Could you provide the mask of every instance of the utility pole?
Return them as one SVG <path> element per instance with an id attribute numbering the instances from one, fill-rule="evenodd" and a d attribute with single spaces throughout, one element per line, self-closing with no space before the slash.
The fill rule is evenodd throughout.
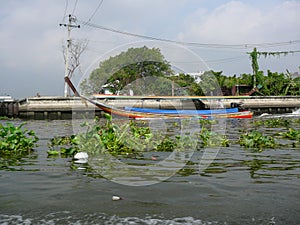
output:
<path id="1" fill-rule="evenodd" d="M 65 77 L 69 77 L 70 74 L 68 73 L 70 72 L 69 67 L 69 51 L 72 43 L 71 42 L 71 29 L 74 28 L 80 28 L 80 25 L 76 25 L 76 17 L 75 17 L 70 14 L 69 15 L 68 24 L 58 24 L 61 26 L 67 27 L 68 34 L 67 41 L 67 45 L 65 59 Z M 67 97 L 68 93 L 68 86 L 64 78 L 64 97 Z"/>

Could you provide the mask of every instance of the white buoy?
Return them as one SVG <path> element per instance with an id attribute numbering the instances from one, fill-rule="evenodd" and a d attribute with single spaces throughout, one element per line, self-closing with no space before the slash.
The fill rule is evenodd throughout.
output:
<path id="1" fill-rule="evenodd" d="M 83 164 L 88 162 L 88 154 L 85 152 L 79 152 L 75 154 L 74 157 L 76 163 L 80 163 Z"/>

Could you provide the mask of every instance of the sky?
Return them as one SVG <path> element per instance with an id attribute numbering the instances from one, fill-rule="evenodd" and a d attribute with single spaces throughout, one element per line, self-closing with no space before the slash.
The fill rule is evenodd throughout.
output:
<path id="1" fill-rule="evenodd" d="M 71 40 L 88 40 L 88 46 L 80 58 L 81 65 L 72 78 L 76 85 L 104 60 L 129 48 L 145 46 L 162 48 L 162 53 L 174 68 L 180 68 L 182 72 L 191 73 L 207 70 L 222 71 L 224 75 L 238 75 L 252 72 L 251 65 L 248 52 L 252 51 L 255 45 L 259 51 L 300 51 L 300 0 L 287 1 L 283 0 L 213 0 L 94 0 L 1 0 L 0 19 L 0 95 L 10 95 L 18 99 L 34 96 L 38 93 L 42 96 L 62 96 L 64 92 L 64 79 L 65 67 L 63 58 L 62 47 L 67 41 L 67 29 L 59 24 L 68 22 L 68 14 L 76 16 L 76 23 L 82 27 L 71 29 Z M 259 58 L 260 69 L 264 71 L 270 70 L 274 72 L 300 72 L 300 53 L 294 53 L 286 56 Z M 155 41 L 114 32 L 110 30 L 99 29 L 100 26 L 123 32 L 172 41 Z"/>

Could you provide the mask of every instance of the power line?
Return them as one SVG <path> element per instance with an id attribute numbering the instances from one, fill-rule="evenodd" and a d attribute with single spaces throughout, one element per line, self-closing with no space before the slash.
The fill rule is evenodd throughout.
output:
<path id="1" fill-rule="evenodd" d="M 246 59 L 245 58 L 244 56 L 237 56 L 235 57 L 224 58 L 218 59 L 204 59 L 196 61 L 170 61 L 171 63 L 186 64 L 197 64 L 205 62 L 206 63 L 225 63 L 234 62 L 242 60 Z"/>
<path id="2" fill-rule="evenodd" d="M 236 56 L 238 57 L 233 57 L 218 59 L 213 59 L 203 60 L 207 63 L 226 63 L 240 61 L 240 60 L 244 60 L 246 58 L 243 56 Z"/>
<path id="3" fill-rule="evenodd" d="M 88 20 L 87 22 L 90 22 L 99 9 L 102 5 L 104 0 L 100 0 L 98 6 L 97 7 L 91 16 Z"/>
<path id="4" fill-rule="evenodd" d="M 95 24 L 88 21 L 85 21 L 79 20 L 79 22 L 91 27 L 116 33 L 128 36 L 130 36 L 144 39 L 153 40 L 172 43 L 183 45 L 196 47 L 211 48 L 224 48 L 237 49 L 241 49 L 259 47 L 275 47 L 294 44 L 299 44 L 300 40 L 295 40 L 283 42 L 262 43 L 246 44 L 210 44 L 206 43 L 188 42 L 177 41 L 169 39 L 160 38 L 149 36 L 123 31 L 112 28 L 107 27 L 100 25 Z"/>
<path id="5" fill-rule="evenodd" d="M 72 13 L 73 16 L 76 9 L 78 1 L 79 0 L 76 0 L 74 6 Z"/>
<path id="6" fill-rule="evenodd" d="M 66 12 L 68 7 L 68 0 L 66 0 L 65 8 L 64 13 L 62 20 L 62 24 L 63 23 L 66 16 Z"/>

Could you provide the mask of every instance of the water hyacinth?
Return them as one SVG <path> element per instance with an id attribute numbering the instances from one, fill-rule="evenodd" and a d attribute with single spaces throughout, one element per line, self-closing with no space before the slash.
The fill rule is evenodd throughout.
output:
<path id="1" fill-rule="evenodd" d="M 300 141 L 300 130 L 296 130 L 293 128 L 289 128 L 289 130 L 285 132 L 280 133 L 280 136 L 281 134 L 283 138 L 286 138 L 292 140 L 296 140 Z"/>
<path id="2" fill-rule="evenodd" d="M 200 143 L 202 147 L 228 147 L 229 145 L 229 141 L 225 135 L 219 134 L 213 131 L 208 130 L 206 127 L 202 127 L 202 129 L 199 135 L 199 137 L 201 141 L 201 143 Z"/>
<path id="3" fill-rule="evenodd" d="M 278 118 L 271 118 L 269 119 L 256 121 L 255 120 L 254 125 L 259 126 L 264 126 L 272 128 L 279 127 L 288 127 L 290 125 L 290 121 L 286 119 Z"/>
<path id="4" fill-rule="evenodd" d="M 110 114 L 105 114 L 105 120 L 100 123 L 100 119 L 96 117 L 93 125 L 86 122 L 81 125 L 86 130 L 80 134 L 63 137 L 56 137 L 52 139 L 49 144 L 50 149 L 48 152 L 49 155 L 57 155 L 74 156 L 77 152 L 84 151 L 91 155 L 97 154 L 108 153 L 115 156 L 120 155 L 128 157 L 142 157 L 144 152 L 154 151 L 159 152 L 185 151 L 187 149 L 193 149 L 197 144 L 199 148 L 206 147 L 229 147 L 232 143 L 236 143 L 246 148 L 252 148 L 261 150 L 265 148 L 274 148 L 282 146 L 274 137 L 275 136 L 279 139 L 300 140 L 300 131 L 293 128 L 285 127 L 296 124 L 299 121 L 291 119 L 270 119 L 258 122 L 256 121 L 253 122 L 253 127 L 261 126 L 263 131 L 254 130 L 246 132 L 243 130 L 241 135 L 235 139 L 230 139 L 224 134 L 211 130 L 210 126 L 218 124 L 218 121 L 212 120 L 198 120 L 202 130 L 193 134 L 189 133 L 182 135 L 164 135 L 159 131 L 152 131 L 145 121 L 131 121 L 124 123 L 113 122 Z M 276 127 L 281 126 L 289 129 L 285 132 L 277 133 L 273 136 L 264 134 L 263 127 L 270 127 L 271 125 Z M 174 122 L 171 131 L 174 127 L 179 128 L 178 122 Z M 60 146 L 59 150 L 54 149 L 55 146 Z M 289 144 L 295 145 L 295 143 L 286 142 Z M 183 123 L 187 121 L 180 121 Z"/>
<path id="5" fill-rule="evenodd" d="M 266 136 L 261 133 L 262 132 L 256 131 L 251 131 L 241 135 L 238 141 L 239 144 L 247 148 L 259 148 L 257 149 L 266 148 L 274 148 L 278 145 L 277 144 L 274 138 L 270 136 Z"/>
<path id="6" fill-rule="evenodd" d="M 32 150 L 36 145 L 36 142 L 39 140 L 34 131 L 28 131 L 27 129 L 23 129 L 24 123 L 18 126 L 13 125 L 15 124 L 10 123 L 6 123 L 6 125 L 0 124 L 0 153 L 5 154 L 15 154 Z"/>

